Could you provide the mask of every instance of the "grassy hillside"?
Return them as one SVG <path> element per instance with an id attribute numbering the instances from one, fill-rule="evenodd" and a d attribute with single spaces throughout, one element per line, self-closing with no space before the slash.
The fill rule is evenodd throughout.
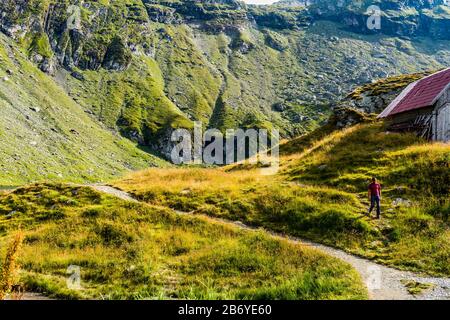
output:
<path id="1" fill-rule="evenodd" d="M 350 32 L 340 29 L 337 23 L 320 21 L 307 29 L 301 30 L 273 30 L 269 28 L 255 29 L 246 25 L 240 27 L 240 31 L 213 33 L 194 26 L 151 23 L 145 32 L 152 41 L 143 48 L 138 48 L 126 73 L 126 92 L 137 100 L 130 101 L 121 95 L 120 78 L 107 72 L 103 80 L 104 71 L 90 71 L 76 70 L 87 79 L 80 82 L 69 76 L 66 81 L 69 92 L 110 127 L 124 130 L 128 133 L 133 130 L 142 142 L 151 142 L 155 136 L 167 134 L 167 116 L 159 110 L 177 110 L 170 114 L 178 115 L 170 126 L 189 126 L 179 118 L 202 121 L 206 127 L 224 129 L 238 127 L 279 128 L 284 137 L 293 137 L 315 129 L 327 118 L 330 112 L 329 104 L 356 86 L 392 74 L 401 74 L 443 68 L 448 62 L 447 41 L 437 42 L 424 38 L 416 42 L 376 35 L 363 35 L 356 37 Z M 135 79 L 145 79 L 149 77 L 155 79 L 158 85 L 157 99 L 142 93 L 141 88 L 149 86 Z M 121 118 L 121 109 L 135 113 L 134 122 Z M 105 88 L 114 99 L 104 99 L 96 94 L 99 88 Z M 158 112 L 147 116 L 147 106 L 153 106 Z M 141 129 L 148 126 L 149 130 L 135 130 L 136 125 Z M 89 93 L 83 97 L 79 90 Z"/>
<path id="2" fill-rule="evenodd" d="M 385 184 L 388 195 L 395 197 L 404 195 L 412 199 L 425 200 L 431 197 L 439 199 L 447 196 L 450 189 L 449 181 L 450 177 L 449 164 L 450 148 L 448 144 L 434 143 L 428 143 L 411 134 L 402 134 L 386 132 L 383 122 L 356 126 L 343 131 L 337 131 L 323 138 L 311 141 L 309 146 L 298 146 L 298 154 L 285 157 L 286 163 L 283 169 L 283 174 L 290 180 L 306 182 L 310 184 L 332 186 L 350 192 L 357 192 L 365 188 L 366 183 L 373 176 L 377 177 Z M 313 138 L 316 134 L 310 134 Z"/>
<path id="3" fill-rule="evenodd" d="M 5 36 L 0 34 L 0 151 L 2 155 L 2 161 L 0 165 L 0 185 L 17 185 L 29 182 L 48 179 L 69 181 L 99 181 L 112 178 L 129 170 L 150 167 L 164 162 L 137 148 L 136 144 L 129 141 L 110 131 L 87 113 L 59 86 L 48 76 L 36 68 L 18 48 Z"/>
<path id="4" fill-rule="evenodd" d="M 450 227 L 449 223 L 450 205 L 450 146 L 446 144 L 428 144 L 412 135 L 385 133 L 382 124 L 358 126 L 313 142 L 299 149 L 300 153 L 287 157 L 283 175 L 289 180 L 317 186 L 327 186 L 355 194 L 367 205 L 366 194 L 366 186 L 371 177 L 378 177 L 384 187 L 383 206 L 385 220 L 379 227 L 383 243 L 378 250 L 377 258 L 403 267 L 449 274 L 449 265 Z"/>
<path id="5" fill-rule="evenodd" d="M 100 299 L 363 299 L 368 297 L 358 275 L 349 265 L 309 248 L 272 238 L 261 232 L 249 232 L 195 217 L 180 216 L 167 209 L 141 204 L 129 203 L 94 191 L 90 188 L 51 184 L 42 184 L 21 188 L 13 192 L 0 194 L 0 257 L 4 256 L 7 245 L 18 230 L 23 233 L 24 243 L 19 255 L 18 263 L 21 267 L 19 283 L 28 291 L 41 292 L 51 297 L 67 299 L 91 298 Z M 82 290 L 69 290 L 66 285 L 67 269 L 71 265 L 80 266 Z"/>
<path id="6" fill-rule="evenodd" d="M 442 144 L 429 144 L 409 134 L 385 133 L 381 123 L 359 125 L 345 130 L 332 132 L 331 128 L 326 127 L 291 142 L 283 147 L 282 168 L 278 176 L 269 178 L 260 176 L 256 168 L 241 170 L 237 167 L 222 170 L 208 169 L 177 169 L 166 171 L 156 169 L 132 174 L 127 178 L 116 182 L 116 186 L 133 193 L 141 200 L 182 210 L 227 218 L 297 236 L 305 237 L 355 253 L 398 268 L 421 271 L 432 274 L 450 275 L 450 254 L 449 196 L 450 176 L 449 164 L 450 146 Z M 383 218 L 380 222 L 367 216 L 367 186 L 372 176 L 378 176 L 384 188 Z"/>

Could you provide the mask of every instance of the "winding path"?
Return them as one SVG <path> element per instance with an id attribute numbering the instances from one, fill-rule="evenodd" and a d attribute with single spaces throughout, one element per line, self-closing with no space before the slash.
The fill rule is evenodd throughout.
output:
<path id="1" fill-rule="evenodd" d="M 371 300 L 412 300 L 416 299 L 425 300 L 450 300 L 450 278 L 443 278 L 424 276 L 411 272 L 397 270 L 348 253 L 344 251 L 302 239 L 283 235 L 264 230 L 266 232 L 277 238 L 312 247 L 327 254 L 349 263 L 360 274 L 368 289 Z M 101 185 L 89 185 L 96 190 L 114 196 L 127 201 L 140 202 L 129 194 L 113 187 Z M 430 289 L 424 290 L 421 294 L 416 296 L 409 294 L 403 282 L 405 281 L 414 281 L 419 283 L 432 285 Z M 258 229 L 250 227 L 240 222 L 234 222 L 202 215 L 196 215 L 217 223 L 232 225 L 247 230 L 258 230 Z M 184 215 L 191 215 L 192 213 L 183 212 L 174 210 L 177 214 Z"/>

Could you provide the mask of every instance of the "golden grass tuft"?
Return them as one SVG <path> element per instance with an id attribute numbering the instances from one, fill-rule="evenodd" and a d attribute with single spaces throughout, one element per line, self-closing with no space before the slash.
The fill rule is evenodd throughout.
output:
<path id="1" fill-rule="evenodd" d="M 7 250 L 5 259 L 1 270 L 0 277 L 0 300 L 4 300 L 7 294 L 9 294 L 14 284 L 15 274 L 19 267 L 17 261 L 17 259 L 24 237 L 23 233 L 19 231 L 14 238 Z"/>

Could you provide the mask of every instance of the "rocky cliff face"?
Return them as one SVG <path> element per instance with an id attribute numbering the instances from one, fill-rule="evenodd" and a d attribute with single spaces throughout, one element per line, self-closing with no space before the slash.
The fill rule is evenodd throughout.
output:
<path id="1" fill-rule="evenodd" d="M 0 30 L 23 44 L 30 52 L 34 60 L 42 65 L 44 61 L 48 64 L 69 69 L 76 67 L 83 69 L 98 70 L 101 66 L 114 70 L 122 70 L 127 68 L 131 59 L 129 49 L 130 43 L 124 43 L 120 36 L 113 29 L 125 27 L 127 33 L 131 31 L 127 26 L 132 26 L 134 32 L 139 32 L 138 24 L 147 22 L 143 8 L 132 4 L 116 8 L 99 5 L 95 2 L 84 2 L 81 6 L 76 5 L 77 1 L 65 1 L 51 2 L 36 0 L 5 0 L 0 5 Z M 54 68 L 43 68 L 48 72 L 52 72 Z"/>
<path id="2" fill-rule="evenodd" d="M 280 128 L 283 136 L 295 136 L 313 128 L 328 117 L 330 104 L 358 85 L 391 75 L 441 68 L 450 65 L 449 19 L 447 8 L 439 1 L 380 1 L 384 14 L 382 28 L 375 33 L 364 29 L 368 2 L 359 7 L 352 1 L 340 1 L 341 6 L 336 6 L 330 1 L 290 1 L 271 6 L 250 6 L 236 0 L 185 0 L 140 0 L 82 1 L 3 0 L 0 4 L 0 30 L 21 46 L 31 61 L 56 79 L 63 89 L 96 121 L 140 144 L 148 146 L 166 154 L 170 147 L 165 144 L 170 133 L 177 127 L 191 127 L 193 120 L 201 121 L 205 126 L 223 129 L 238 127 Z"/>
<path id="3" fill-rule="evenodd" d="M 408 85 L 432 73 L 433 72 L 425 72 L 391 77 L 379 80 L 373 83 L 362 86 L 357 88 L 351 93 L 333 106 L 333 114 L 330 120 L 339 128 L 345 128 L 368 120 L 372 120 L 388 106 Z"/>
<path id="4" fill-rule="evenodd" d="M 335 21 L 343 21 L 347 28 L 353 31 L 368 34 L 380 34 L 411 37 L 422 36 L 429 36 L 435 39 L 450 39 L 450 33 L 444 30 L 450 30 L 450 6 L 446 4 L 445 0 L 389 0 L 374 2 L 369 0 L 361 1 L 353 1 L 349 0 L 337 1 L 331 1 L 315 0 L 310 7 L 311 14 L 318 19 L 329 19 Z M 368 28 L 367 25 L 368 18 L 375 13 L 381 17 L 381 23 L 380 28 Z M 368 9 L 373 5 L 379 6 L 380 12 L 376 13 Z"/>

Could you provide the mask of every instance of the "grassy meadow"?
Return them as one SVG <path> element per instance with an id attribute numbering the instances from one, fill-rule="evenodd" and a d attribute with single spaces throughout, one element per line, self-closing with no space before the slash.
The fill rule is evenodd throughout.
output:
<path id="1" fill-rule="evenodd" d="M 258 167 L 244 164 L 221 168 L 184 167 L 159 169 L 155 168 L 133 173 L 110 184 L 130 193 L 141 202 L 135 203 L 127 202 L 82 186 L 49 183 L 25 186 L 14 191 L 3 190 L 0 195 L 0 291 L 21 289 L 60 299 L 365 299 L 368 295 L 359 276 L 349 265 L 310 248 L 273 238 L 263 231 L 247 231 L 211 220 L 208 216 L 243 222 L 249 225 L 320 242 L 401 269 L 446 276 L 450 275 L 449 180 L 450 146 L 437 143 L 430 144 L 409 134 L 386 133 L 382 123 L 369 123 L 338 131 L 325 127 L 281 146 L 281 171 L 275 176 L 261 176 Z M 383 186 L 383 218 L 379 221 L 367 215 L 367 183 L 372 176 L 378 176 Z M 81 291 L 67 287 L 67 268 L 72 265 L 80 267 Z M 195 215 L 181 215 L 173 211 L 190 212 Z"/>
<path id="2" fill-rule="evenodd" d="M 36 184 L 0 195 L 0 257 L 5 257 L 8 246 L 19 232 L 23 238 L 23 243 L 15 259 L 20 267 L 13 282 L 23 290 L 42 293 L 49 297 L 63 299 L 361 299 L 367 298 L 367 293 L 358 274 L 347 264 L 310 248 L 275 239 L 262 232 L 244 231 L 226 224 L 215 223 L 206 218 L 177 215 L 171 210 L 144 204 L 126 202 L 95 191 L 90 188 L 57 184 Z M 80 266 L 81 290 L 69 289 L 66 283 L 68 277 L 67 270 L 70 265 Z M 2 258 L 0 269 L 10 268 Z"/>
<path id="3" fill-rule="evenodd" d="M 244 165 L 217 169 L 188 168 L 163 170 L 155 169 L 134 173 L 114 183 L 116 187 L 128 191 L 142 201 L 184 211 L 241 221 L 247 224 L 314 240 L 402 269 L 419 271 L 430 274 L 450 275 L 450 227 L 449 223 L 450 205 L 449 195 L 450 177 L 450 146 L 438 143 L 430 144 L 408 134 L 385 133 L 383 123 L 372 123 L 334 132 L 326 127 L 281 146 L 282 157 L 280 174 L 269 178 L 257 174 L 259 169 Z M 367 216 L 367 186 L 372 175 L 378 177 L 383 185 L 383 219 L 379 221 Z"/>

